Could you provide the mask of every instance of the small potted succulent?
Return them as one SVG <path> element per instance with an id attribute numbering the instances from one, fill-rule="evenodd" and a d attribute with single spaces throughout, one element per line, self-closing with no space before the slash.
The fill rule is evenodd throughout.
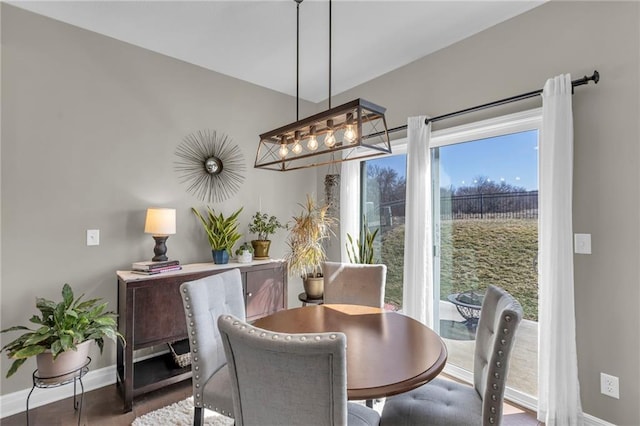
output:
<path id="1" fill-rule="evenodd" d="M 236 253 L 238 263 L 250 263 L 252 260 L 254 250 L 251 244 L 245 242 L 236 250 L 235 255 Z"/>
<path id="2" fill-rule="evenodd" d="M 24 331 L 24 333 L 3 347 L 0 351 L 6 351 L 8 357 L 14 361 L 7 373 L 7 378 L 14 374 L 17 370 L 29 357 L 36 356 L 39 377 L 56 377 L 51 382 L 64 381 L 67 373 L 72 374 L 86 362 L 90 344 L 94 340 L 102 353 L 105 337 L 112 340 L 121 339 L 124 344 L 124 338 L 117 330 L 116 314 L 106 310 L 107 304 L 99 299 L 82 300 L 84 294 L 76 299 L 69 284 L 64 284 L 62 291 L 62 301 L 56 302 L 42 298 L 36 298 L 36 307 L 40 312 L 40 316 L 34 314 L 29 321 L 37 326 L 33 329 L 23 326 L 15 326 L 2 330 L 1 333 L 16 331 Z"/>
<path id="3" fill-rule="evenodd" d="M 252 233 L 257 234 L 257 239 L 251 241 L 252 246 L 253 246 L 256 259 L 268 259 L 271 240 L 269 240 L 269 236 L 275 233 L 279 228 L 287 228 L 280 223 L 276 216 L 265 214 L 267 213 L 256 212 L 252 219 L 252 221 L 249 225 L 249 231 Z"/>
<path id="4" fill-rule="evenodd" d="M 214 263 L 219 264 L 225 264 L 229 262 L 229 257 L 233 252 L 233 247 L 242 236 L 238 231 L 239 224 L 238 217 L 243 209 L 241 208 L 226 218 L 222 213 L 216 214 L 212 208 L 208 206 L 204 216 L 195 208 L 191 208 L 193 212 L 200 221 L 207 235 L 212 251 Z"/>

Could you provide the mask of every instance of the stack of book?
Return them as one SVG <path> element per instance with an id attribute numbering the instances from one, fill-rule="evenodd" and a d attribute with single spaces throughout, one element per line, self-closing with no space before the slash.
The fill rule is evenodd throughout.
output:
<path id="1" fill-rule="evenodd" d="M 166 261 L 150 261 L 136 262 L 132 264 L 132 272 L 137 274 L 148 275 L 160 274 L 160 273 L 172 271 L 181 270 L 182 268 L 178 260 L 168 260 Z"/>

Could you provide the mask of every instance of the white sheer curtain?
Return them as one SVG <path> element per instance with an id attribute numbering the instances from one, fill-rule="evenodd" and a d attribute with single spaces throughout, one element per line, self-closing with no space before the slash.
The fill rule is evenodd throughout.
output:
<path id="1" fill-rule="evenodd" d="M 403 312 L 430 327 L 433 325 L 433 285 L 432 281 L 433 259 L 433 252 L 431 208 L 431 170 L 429 146 L 431 135 L 431 124 L 425 125 L 426 116 L 408 117 L 407 168 L 404 259 Z"/>
<path id="2" fill-rule="evenodd" d="M 564 426 L 579 425 L 584 423 L 581 405 L 578 378 L 575 327 L 573 255 L 572 234 L 573 123 L 572 118 L 572 88 L 570 75 L 566 74 L 548 80 L 543 88 L 542 129 L 539 147 L 540 183 L 539 276 L 539 334 L 538 385 L 539 389 L 537 418 L 548 426 L 560 425 Z"/>
<path id="3" fill-rule="evenodd" d="M 340 234 L 339 239 L 341 246 L 341 261 L 348 264 L 349 260 L 346 249 L 346 236 L 348 232 L 354 239 L 359 237 L 359 231 L 360 227 L 359 223 L 360 182 L 360 162 L 356 161 L 346 161 L 341 164 L 340 195 Z"/>

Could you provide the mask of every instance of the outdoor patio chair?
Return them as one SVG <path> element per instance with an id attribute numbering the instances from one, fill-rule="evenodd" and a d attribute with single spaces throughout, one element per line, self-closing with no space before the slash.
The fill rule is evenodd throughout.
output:
<path id="1" fill-rule="evenodd" d="M 384 302 L 386 275 L 387 269 L 385 264 L 353 264 L 333 262 L 324 262 L 322 267 L 324 278 L 324 303 L 329 304 L 353 304 L 384 308 Z"/>
<path id="2" fill-rule="evenodd" d="M 201 426 L 203 422 L 203 408 L 207 408 L 233 418 L 233 405 L 231 385 L 224 349 L 216 322 L 218 315 L 231 314 L 240 318 L 245 318 L 245 308 L 242 281 L 239 269 L 233 269 L 194 281 L 183 283 L 180 287 L 186 318 L 192 362 L 192 373 L 194 412 L 194 426 Z"/>
<path id="3" fill-rule="evenodd" d="M 504 290 L 494 286 L 489 286 L 484 298 L 477 328 L 474 362 L 473 386 L 438 378 L 421 387 L 407 393 L 387 398 L 382 412 L 381 425 L 454 425 L 458 426 L 473 425 L 499 425 L 502 420 L 503 399 L 509 365 L 509 361 L 515 334 L 523 314 L 520 304 Z"/>
<path id="4" fill-rule="evenodd" d="M 221 315 L 218 319 L 218 324 L 228 362 L 233 392 L 235 426 L 289 425 L 356 426 L 378 425 L 380 417 L 377 412 L 360 404 L 347 402 L 346 356 L 346 335 L 337 332 L 327 333 L 293 334 L 267 331 L 253 326 L 231 315 Z"/>

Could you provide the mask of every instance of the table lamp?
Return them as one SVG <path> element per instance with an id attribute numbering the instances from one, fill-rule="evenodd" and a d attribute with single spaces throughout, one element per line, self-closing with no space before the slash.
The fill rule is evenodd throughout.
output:
<path id="1" fill-rule="evenodd" d="M 152 235 L 156 243 L 154 250 L 155 255 L 152 259 L 152 261 L 164 261 L 168 260 L 166 253 L 167 249 L 166 245 L 166 241 L 169 236 L 176 233 L 176 210 L 168 208 L 148 208 L 147 211 L 144 232 Z"/>

